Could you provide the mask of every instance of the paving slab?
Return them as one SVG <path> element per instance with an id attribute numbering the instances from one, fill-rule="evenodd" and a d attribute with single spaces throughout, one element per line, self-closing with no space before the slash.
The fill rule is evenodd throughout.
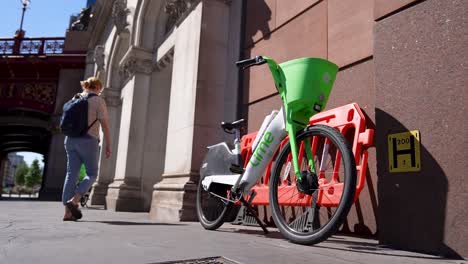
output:
<path id="1" fill-rule="evenodd" d="M 196 222 L 159 223 L 150 221 L 148 213 L 136 213 L 114 212 L 97 208 L 83 208 L 84 218 L 77 222 L 62 222 L 63 208 L 59 202 L 21 201 L 0 201 L 0 263 L 45 263 L 49 264 L 58 263 L 203 263 L 322 263 L 447 263 L 467 264 L 466 261 L 445 259 L 435 256 L 393 249 L 379 245 L 375 240 L 342 236 L 334 236 L 325 242 L 312 246 L 306 246 L 293 244 L 282 238 L 280 233 L 274 228 L 268 235 L 264 235 L 260 228 L 226 224 L 216 231 L 206 231 Z"/>

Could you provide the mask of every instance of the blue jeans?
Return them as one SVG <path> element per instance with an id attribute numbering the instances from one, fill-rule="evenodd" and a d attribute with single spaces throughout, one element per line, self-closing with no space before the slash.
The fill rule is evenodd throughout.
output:
<path id="1" fill-rule="evenodd" d="M 64 205 L 76 194 L 82 195 L 87 192 L 96 179 L 98 171 L 99 145 L 98 141 L 99 140 L 89 135 L 82 137 L 66 137 L 64 143 L 67 156 L 67 172 L 64 184 L 62 199 Z M 86 170 L 86 176 L 82 182 L 77 186 L 77 182 L 81 165 L 83 162 Z"/>

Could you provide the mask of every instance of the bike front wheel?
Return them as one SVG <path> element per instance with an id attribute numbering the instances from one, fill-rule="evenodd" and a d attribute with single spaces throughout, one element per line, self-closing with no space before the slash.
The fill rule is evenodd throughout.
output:
<path id="1" fill-rule="evenodd" d="M 277 159 L 270 183 L 270 204 L 274 221 L 282 235 L 294 243 L 303 244 L 315 244 L 325 240 L 337 232 L 347 215 L 353 202 L 356 186 L 356 168 L 352 150 L 344 137 L 336 130 L 327 126 L 318 125 L 308 127 L 296 137 L 298 149 L 298 158 L 302 180 L 297 180 L 292 162 L 291 148 L 288 142 L 281 151 Z"/>

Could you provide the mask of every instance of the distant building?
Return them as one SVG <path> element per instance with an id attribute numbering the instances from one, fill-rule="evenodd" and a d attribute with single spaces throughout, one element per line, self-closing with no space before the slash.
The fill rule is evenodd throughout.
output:
<path id="1" fill-rule="evenodd" d="M 23 162 L 24 162 L 24 157 L 15 153 L 9 153 L 7 156 L 7 160 L 5 168 L 5 174 L 4 182 L 3 186 L 7 187 L 11 187 L 14 186 L 14 180 L 17 167 Z"/>

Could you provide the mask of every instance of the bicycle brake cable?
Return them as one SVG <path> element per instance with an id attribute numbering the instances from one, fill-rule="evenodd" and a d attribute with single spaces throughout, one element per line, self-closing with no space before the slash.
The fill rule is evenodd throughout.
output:
<path id="1" fill-rule="evenodd" d="M 240 196 L 238 200 L 231 200 L 221 196 L 212 192 L 209 192 L 210 194 L 215 196 L 221 199 L 222 200 L 234 203 L 237 203 L 242 197 L 242 195 Z"/>

